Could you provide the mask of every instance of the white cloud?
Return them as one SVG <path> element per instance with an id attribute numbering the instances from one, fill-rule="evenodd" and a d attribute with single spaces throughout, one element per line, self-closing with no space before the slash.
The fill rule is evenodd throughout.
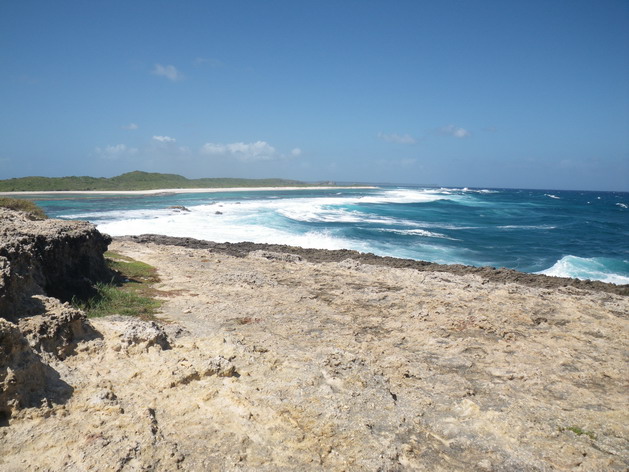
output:
<path id="1" fill-rule="evenodd" d="M 295 157 L 297 157 L 301 155 L 302 154 L 302 150 L 299 148 L 295 148 L 291 150 L 291 155 Z"/>
<path id="2" fill-rule="evenodd" d="M 401 135 L 396 133 L 387 134 L 380 132 L 377 137 L 387 142 L 390 142 L 404 144 L 415 144 L 417 140 L 408 134 Z"/>
<path id="3" fill-rule="evenodd" d="M 452 136 L 460 139 L 471 136 L 471 134 L 468 130 L 454 126 L 455 125 L 450 125 L 442 127 L 437 131 L 441 134 Z"/>
<path id="4" fill-rule="evenodd" d="M 138 150 L 137 148 L 128 147 L 124 144 L 118 144 L 114 145 L 109 145 L 104 148 L 96 147 L 95 150 L 98 155 L 102 158 L 107 159 L 119 159 L 123 157 L 130 156 L 137 154 Z"/>
<path id="5" fill-rule="evenodd" d="M 174 143 L 176 140 L 177 139 L 167 136 L 153 136 L 152 139 L 161 143 Z"/>
<path id="6" fill-rule="evenodd" d="M 229 156 L 244 162 L 249 162 L 271 160 L 281 157 L 277 152 L 276 149 L 264 141 L 255 141 L 257 142 L 247 143 L 239 142 L 228 144 L 206 143 L 201 149 L 202 154 L 215 155 L 220 155 Z"/>
<path id="7" fill-rule="evenodd" d="M 152 74 L 165 77 L 172 81 L 177 81 L 183 79 L 183 75 L 172 65 L 164 66 L 160 64 L 155 64 L 154 68 L 151 72 Z"/>
<path id="8" fill-rule="evenodd" d="M 129 123 L 128 125 L 122 126 L 123 129 L 128 130 L 136 130 L 140 127 L 135 123 Z"/>
<path id="9" fill-rule="evenodd" d="M 212 58 L 197 57 L 194 62 L 194 64 L 198 66 L 205 65 L 209 66 L 213 68 L 219 68 L 224 66 L 224 64 L 219 60 Z"/>

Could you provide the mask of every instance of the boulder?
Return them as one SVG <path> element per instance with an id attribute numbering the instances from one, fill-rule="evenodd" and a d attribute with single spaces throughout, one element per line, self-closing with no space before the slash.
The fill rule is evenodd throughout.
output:
<path id="1" fill-rule="evenodd" d="M 111 241 L 110 237 L 97 231 L 94 225 L 87 222 L 55 220 L 31 221 L 24 213 L 0 208 L 0 317 L 11 320 L 16 320 L 25 315 L 29 315 L 33 308 L 33 303 L 31 299 L 34 295 L 43 295 L 58 298 L 63 301 L 70 301 L 73 297 L 87 298 L 94 292 L 93 285 L 97 282 L 111 280 L 112 274 L 106 265 L 103 255 Z"/>

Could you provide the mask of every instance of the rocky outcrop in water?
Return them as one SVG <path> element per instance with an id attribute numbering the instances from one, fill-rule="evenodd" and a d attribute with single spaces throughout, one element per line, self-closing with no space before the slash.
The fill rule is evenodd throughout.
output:
<path id="1" fill-rule="evenodd" d="M 88 297 L 92 291 L 94 283 L 111 279 L 111 274 L 102 257 L 111 239 L 100 233 L 90 223 L 55 220 L 33 221 L 24 213 L 0 208 L 0 423 L 9 419 L 14 412 L 22 408 L 66 400 L 72 390 L 46 362 L 49 358 L 62 359 L 73 353 L 77 342 L 96 335 L 83 313 L 66 303 L 74 297 Z"/>

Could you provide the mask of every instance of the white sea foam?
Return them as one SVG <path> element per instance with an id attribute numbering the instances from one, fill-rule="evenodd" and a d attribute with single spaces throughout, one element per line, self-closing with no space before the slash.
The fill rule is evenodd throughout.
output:
<path id="1" fill-rule="evenodd" d="M 97 227 L 100 231 L 114 236 L 148 234 L 159 234 L 180 237 L 189 237 L 220 242 L 234 242 L 249 241 L 259 243 L 273 243 L 323 249 L 335 249 L 350 248 L 367 252 L 372 248 L 364 242 L 341 237 L 328 230 L 300 232 L 290 231 L 282 226 L 281 222 L 267 206 L 249 202 L 242 202 L 241 204 L 227 203 L 212 205 L 189 206 L 190 212 L 175 213 L 167 210 L 131 210 L 123 212 L 109 212 L 99 215 L 100 222 Z M 109 218 L 115 214 L 116 218 Z"/>
<path id="2" fill-rule="evenodd" d="M 557 226 L 549 225 L 500 225 L 502 226 L 497 226 L 497 228 L 502 229 L 522 229 L 531 230 L 542 229 L 546 230 L 551 229 L 555 229 L 556 227 Z"/>
<path id="3" fill-rule="evenodd" d="M 551 220 L 523 220 L 529 208 L 535 210 L 537 205 L 525 191 L 517 206 L 482 194 L 500 192 L 485 189 L 435 188 L 396 188 L 361 191 L 337 191 L 318 194 L 261 195 L 243 192 L 240 202 L 233 200 L 235 196 L 198 195 L 193 198 L 139 199 L 98 203 L 93 206 L 94 211 L 86 212 L 83 205 L 74 206 L 74 214 L 62 214 L 63 218 L 91 220 L 102 231 L 115 236 L 152 233 L 225 242 L 252 241 L 262 243 L 277 243 L 327 249 L 352 249 L 376 254 L 446 263 L 481 264 L 505 264 L 501 259 L 494 263 L 489 245 L 474 249 L 477 238 L 493 237 L 499 232 L 514 232 L 531 230 L 531 238 L 522 244 L 535 244 L 535 233 L 556 229 Z M 602 280 L 615 283 L 629 283 L 629 264 L 612 259 L 583 259 L 566 256 L 542 273 L 553 275 Z M 473 207 L 473 213 L 461 212 L 461 208 L 433 203 L 438 201 Z M 610 203 L 617 206 L 616 214 L 622 213 L 628 204 L 617 198 Z M 192 211 L 182 212 L 163 207 L 175 204 L 184 205 Z M 516 263 L 515 267 L 541 267 L 525 261 Z M 123 208 L 139 208 L 142 204 L 154 207 L 132 210 Z M 98 211 L 117 206 L 116 210 Z M 491 225 L 496 219 L 501 226 Z M 547 192 L 547 198 L 557 197 Z M 409 236 L 400 239 L 396 234 Z"/>
<path id="4" fill-rule="evenodd" d="M 553 199 L 559 199 L 561 198 L 553 194 L 543 194 L 546 196 Z"/>
<path id="5" fill-rule="evenodd" d="M 427 203 L 442 200 L 454 200 L 459 201 L 465 199 L 465 195 L 455 195 L 451 189 L 422 189 L 418 190 L 412 189 L 396 189 L 394 190 L 389 190 L 379 193 L 361 197 L 357 201 L 361 203 Z"/>
<path id="6" fill-rule="evenodd" d="M 408 230 L 400 229 L 379 229 L 383 232 L 387 232 L 404 235 L 413 235 L 426 237 L 456 240 L 456 239 L 440 233 L 437 233 L 421 229 L 406 229 Z"/>
<path id="7" fill-rule="evenodd" d="M 586 280 L 596 280 L 616 284 L 629 284 L 629 276 L 619 275 L 617 269 L 610 267 L 622 265 L 626 266 L 626 270 L 629 270 L 629 263 L 606 258 L 583 258 L 570 255 L 563 257 L 551 267 L 538 273 L 551 276 L 562 277 L 568 277 Z"/>

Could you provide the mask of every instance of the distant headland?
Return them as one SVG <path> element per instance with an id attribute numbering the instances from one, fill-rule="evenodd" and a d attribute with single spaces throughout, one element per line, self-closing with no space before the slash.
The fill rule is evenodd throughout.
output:
<path id="1" fill-rule="evenodd" d="M 293 188 L 330 187 L 337 187 L 336 182 L 326 182 L 308 183 L 300 181 L 276 178 L 258 179 L 224 178 L 209 178 L 189 179 L 183 176 L 175 174 L 152 173 L 140 171 L 134 171 L 110 178 L 82 176 L 54 177 L 45 177 L 37 176 L 0 180 L 0 192 L 17 192 L 96 191 L 140 191 L 170 189 L 208 189 L 289 187 Z"/>

